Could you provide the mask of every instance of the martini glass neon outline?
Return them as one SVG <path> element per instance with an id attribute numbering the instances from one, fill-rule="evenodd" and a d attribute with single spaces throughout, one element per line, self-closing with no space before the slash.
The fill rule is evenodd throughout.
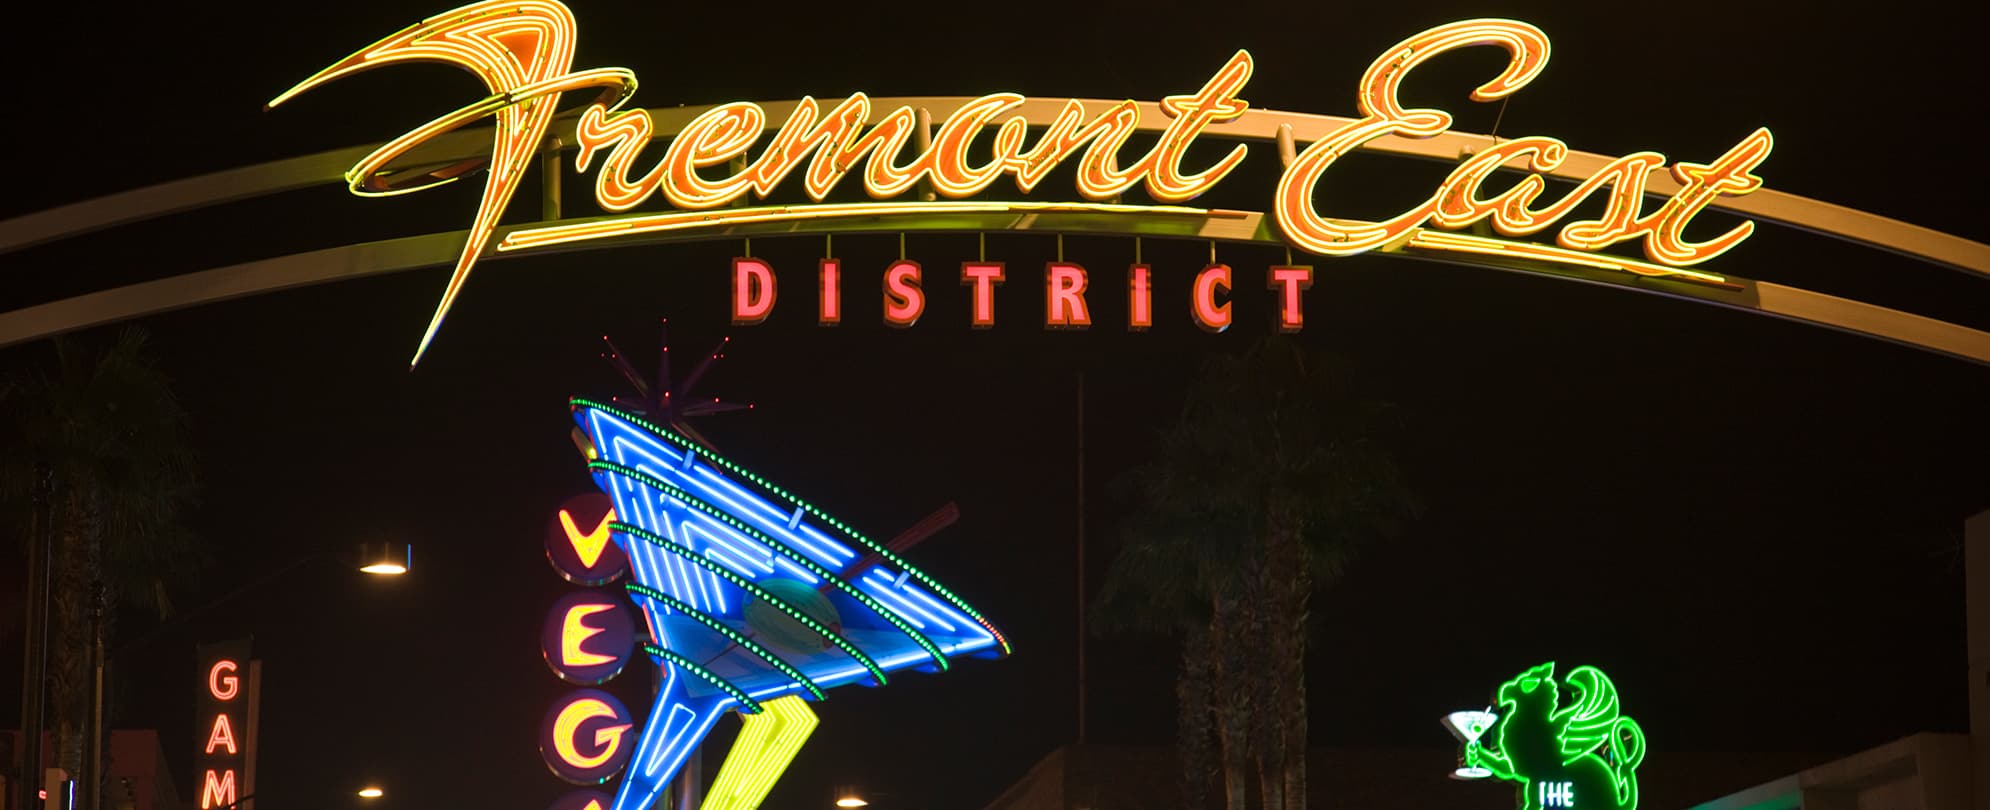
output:
<path id="1" fill-rule="evenodd" d="M 1483 710 L 1465 710 L 1455 711 L 1438 720 L 1462 744 L 1467 745 L 1480 739 L 1497 721 L 1498 715 L 1487 708 Z M 1484 779 L 1494 775 L 1487 768 L 1461 765 L 1451 775 L 1452 779 L 1469 780 Z"/>

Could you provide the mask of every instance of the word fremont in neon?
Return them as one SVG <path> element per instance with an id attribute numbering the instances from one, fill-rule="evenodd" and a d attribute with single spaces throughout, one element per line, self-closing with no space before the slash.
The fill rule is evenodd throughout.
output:
<path id="1" fill-rule="evenodd" d="M 1250 105 L 1238 96 L 1255 69 L 1249 52 L 1238 51 L 1195 93 L 1165 97 L 1157 106 L 1170 120 L 1144 154 L 1128 154 L 1128 138 L 1141 127 L 1141 106 L 1129 99 L 1095 112 L 1078 100 L 1064 100 L 1049 125 L 1032 134 L 1018 93 L 996 93 L 969 100 L 935 126 L 909 105 L 877 110 L 863 92 L 831 104 L 804 96 L 777 128 L 761 104 L 723 103 L 695 117 L 657 154 L 650 143 L 658 128 L 647 110 L 622 108 L 637 87 L 633 72 L 624 68 L 572 69 L 577 26 L 570 10 L 557 0 L 485 0 L 421 21 L 334 64 L 271 100 L 270 108 L 335 79 L 366 69 L 405 62 L 437 62 L 465 68 L 483 80 L 491 95 L 392 139 L 346 172 L 351 191 L 367 196 L 410 192 L 453 181 L 484 163 L 478 160 L 417 173 L 392 171 L 389 165 L 436 135 L 491 117 L 496 134 L 484 192 L 461 254 L 414 358 L 426 350 L 478 259 L 487 251 L 502 213 L 548 135 L 562 93 L 596 92 L 572 125 L 578 170 L 596 169 L 595 200 L 606 212 L 626 213 L 660 195 L 674 210 L 515 230 L 494 246 L 499 251 L 739 224 L 937 212 L 1209 212 L 1180 205 L 1215 187 L 1247 158 L 1247 146 L 1237 144 L 1208 165 L 1187 165 L 1189 147 L 1208 130 L 1243 115 Z M 1771 133 L 1761 128 L 1709 163 L 1670 163 L 1657 152 L 1638 152 L 1609 161 L 1568 193 L 1546 200 L 1543 173 L 1559 168 L 1571 151 L 1554 137 L 1529 136 L 1503 141 L 1466 159 L 1425 200 L 1380 223 L 1330 217 L 1316 208 L 1315 191 L 1343 155 L 1385 136 L 1428 138 L 1447 132 L 1454 118 L 1443 110 L 1403 107 L 1397 93 L 1409 73 L 1440 54 L 1471 46 L 1499 46 L 1512 56 L 1505 69 L 1471 93 L 1475 102 L 1504 99 L 1532 82 L 1549 60 L 1549 40 L 1532 24 L 1504 19 L 1475 19 L 1438 26 L 1393 45 L 1372 63 L 1356 88 L 1360 117 L 1295 152 L 1278 182 L 1271 215 L 1290 245 L 1315 255 L 1342 256 L 1407 244 L 1425 250 L 1490 253 L 1719 283 L 1720 277 L 1684 269 L 1730 250 L 1753 232 L 1749 221 L 1705 241 L 1687 237 L 1687 228 L 1717 197 L 1746 195 L 1763 185 L 1753 172 L 1772 151 Z M 1074 163 L 1079 203 L 968 201 L 1007 176 L 1022 193 L 1034 190 L 1053 169 Z M 734 208 L 750 194 L 763 199 L 787 182 L 798 183 L 814 204 Z M 1650 173 L 1666 168 L 1681 187 L 1655 208 L 1645 208 Z M 853 174 L 874 203 L 829 203 L 827 196 Z M 1487 196 L 1486 180 L 1498 168 L 1528 172 L 1519 183 Z M 1593 252 L 1630 240 L 1640 242 L 1649 263 Z M 1581 203 L 1601 195 L 1606 208 L 1596 219 L 1562 222 Z M 1483 222 L 1506 239 L 1444 233 Z M 1137 187 L 1157 204 L 1132 206 L 1115 200 Z M 1557 227 L 1553 246 L 1512 240 Z M 917 303 L 903 294 L 898 318 L 916 317 Z M 1143 305 L 1136 270 L 1128 279 L 1135 310 Z M 921 186 L 946 199 L 901 199 Z M 994 282 L 1000 271 L 983 271 L 972 283 Z M 1070 295 L 1070 287 L 1049 286 L 1047 296 Z M 1218 316 L 1198 298 L 1196 316 Z M 1064 309 L 1072 324 L 1079 325 L 1080 307 Z M 1230 280 L 1209 276 L 1210 291 Z M 1280 316 L 1298 323 L 1295 305 Z"/>

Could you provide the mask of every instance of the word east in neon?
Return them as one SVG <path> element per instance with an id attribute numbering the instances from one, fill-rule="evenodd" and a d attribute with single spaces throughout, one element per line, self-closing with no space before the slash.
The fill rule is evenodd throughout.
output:
<path id="1" fill-rule="evenodd" d="M 1512 55 L 1505 70 L 1470 94 L 1475 102 L 1502 100 L 1525 87 L 1547 66 L 1550 41 L 1536 26 L 1511 20 L 1483 19 L 1442 25 L 1404 40 L 1372 63 L 1360 82 L 1356 101 L 1363 117 L 1313 143 L 1297 154 L 1278 182 L 1274 211 L 1280 229 L 1295 246 L 1321 255 L 1347 256 L 1399 243 L 1428 223 L 1456 231 L 1486 220 L 1504 237 L 1528 236 L 1553 226 L 1593 195 L 1608 189 L 1605 212 L 1597 219 L 1568 223 L 1555 237 L 1561 247 L 1592 252 L 1620 242 L 1643 239 L 1646 256 L 1664 265 L 1681 267 L 1704 262 L 1730 250 L 1753 233 L 1753 222 L 1744 222 L 1714 239 L 1696 242 L 1684 236 L 1686 226 L 1720 196 L 1742 196 L 1763 187 L 1763 178 L 1750 173 L 1768 158 L 1774 142 L 1767 128 L 1759 128 L 1709 164 L 1678 162 L 1669 171 L 1681 188 L 1652 212 L 1642 210 L 1651 172 L 1667 166 L 1666 156 L 1645 150 L 1611 160 L 1562 198 L 1543 207 L 1534 207 L 1547 185 L 1541 173 L 1561 167 L 1571 150 L 1557 138 L 1531 136 L 1502 141 L 1465 159 L 1427 200 L 1384 222 L 1335 220 L 1320 215 L 1314 205 L 1316 185 L 1338 158 L 1384 136 L 1430 138 L 1446 132 L 1455 119 L 1448 112 L 1430 108 L 1403 109 L 1398 92 L 1409 71 L 1441 53 L 1469 46 L 1497 45 Z M 1490 198 L 1480 196 L 1481 187 L 1495 171 L 1521 160 L 1530 172 L 1521 182 Z"/>
<path id="2" fill-rule="evenodd" d="M 1052 262 L 1045 264 L 1043 288 L 1043 325 L 1050 329 L 1088 329 L 1095 321 L 1086 295 L 1092 284 L 1086 267 L 1072 262 Z M 771 265 L 763 259 L 745 257 L 733 259 L 731 294 L 733 323 L 753 326 L 769 319 L 779 298 L 779 285 Z M 881 280 L 884 324 L 897 328 L 911 327 L 926 311 L 925 268 L 917 261 L 901 259 L 887 266 Z M 1211 264 L 1198 272 L 1191 285 L 1188 310 L 1197 326 L 1211 333 L 1223 332 L 1233 324 L 1230 299 L 1236 272 L 1226 264 Z M 1265 286 L 1274 293 L 1280 332 L 1299 332 L 1304 326 L 1303 293 L 1313 285 L 1313 269 L 1309 266 L 1275 266 L 1267 269 Z M 1008 282 L 1007 266 L 1001 262 L 974 261 L 961 263 L 959 284 L 970 289 L 970 324 L 977 329 L 992 328 L 996 322 L 995 289 Z M 1127 269 L 1125 285 L 1127 297 L 1126 328 L 1130 331 L 1145 331 L 1153 325 L 1152 267 L 1135 263 Z M 826 258 L 818 262 L 817 322 L 825 327 L 842 323 L 843 269 L 838 259 Z"/>

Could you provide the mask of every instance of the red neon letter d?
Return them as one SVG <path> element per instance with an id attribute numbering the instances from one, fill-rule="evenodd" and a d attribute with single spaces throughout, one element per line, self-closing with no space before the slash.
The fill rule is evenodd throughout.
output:
<path id="1" fill-rule="evenodd" d="M 764 261 L 752 258 L 734 258 L 732 271 L 734 276 L 732 322 L 737 325 L 748 325 L 762 323 L 770 315 L 777 299 L 777 285 L 770 268 Z"/>

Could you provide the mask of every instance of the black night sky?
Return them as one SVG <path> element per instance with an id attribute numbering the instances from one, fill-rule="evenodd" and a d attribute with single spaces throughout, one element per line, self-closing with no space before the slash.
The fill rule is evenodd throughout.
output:
<path id="1" fill-rule="evenodd" d="M 832 784 L 864 784 L 888 808 L 977 808 L 1076 732 L 1077 378 L 1085 378 L 1085 532 L 1095 584 L 1127 505 L 1111 487 L 1177 410 L 1198 353 L 1239 351 L 1273 324 L 1267 297 L 1240 283 L 1236 329 L 1208 336 L 1186 317 L 1187 280 L 1208 256 L 1204 243 L 1145 243 L 1158 278 L 1152 332 L 1120 332 L 1121 294 L 1103 284 L 1090 332 L 1044 332 L 1035 270 L 1056 250 L 1049 236 L 990 234 L 987 254 L 1010 265 L 996 330 L 973 332 L 951 269 L 976 251 L 973 236 L 911 236 L 907 253 L 928 267 L 928 314 L 905 332 L 880 324 L 875 278 L 898 248 L 886 235 L 836 240 L 849 279 L 842 327 L 816 327 L 810 290 L 820 239 L 755 240 L 789 293 L 765 326 L 729 326 L 725 269 L 739 242 L 605 250 L 483 263 L 420 368 L 405 363 L 445 281 L 442 268 L 289 291 L 143 319 L 195 420 L 205 494 L 193 519 L 213 562 L 176 600 L 193 607 L 308 553 L 377 538 L 414 543 L 414 574 L 389 582 L 307 567 L 119 661 L 120 727 L 159 728 L 183 794 L 193 747 L 193 643 L 252 634 L 265 667 L 260 798 L 270 810 L 347 807 L 359 783 L 383 783 L 390 808 L 542 807 L 566 789 L 541 764 L 533 737 L 558 683 L 534 646 L 544 609 L 568 588 L 544 562 L 539 533 L 558 501 L 591 485 L 568 440 L 567 395 L 624 393 L 597 350 L 606 333 L 647 366 L 661 315 L 684 352 L 735 339 L 704 390 L 758 406 L 698 425 L 723 453 L 876 536 L 892 535 L 951 499 L 963 519 L 909 555 L 1006 630 L 1015 656 L 829 695 L 819 729 L 767 806 L 825 807 Z M 1367 257 L 1319 261 L 1302 344 L 1340 358 L 1365 396 L 1393 404 L 1387 437 L 1424 508 L 1402 536 L 1370 547 L 1313 606 L 1312 739 L 1319 746 L 1447 748 L 1441 713 L 1480 703 L 1499 680 L 1543 659 L 1595 664 L 1610 672 L 1657 750 L 1852 752 L 1914 732 L 1965 726 L 1961 521 L 1990 505 L 1990 369 L 1873 340 L 1651 296 L 1483 270 Z M 1556 45 L 1548 71 L 1507 105 L 1500 133 L 1557 135 L 1578 150 L 1708 161 L 1760 125 L 1776 133 L 1767 186 L 1988 241 L 1979 131 L 1982 11 L 1929 1 L 1792 6 L 1700 1 L 1632 6 L 1531 2 L 942 5 L 573 3 L 581 30 L 575 67 L 633 67 L 641 106 L 847 96 L 1023 94 L 1148 100 L 1195 90 L 1239 47 L 1258 59 L 1244 97 L 1257 107 L 1351 116 L 1360 73 L 1388 45 L 1429 26 L 1478 15 L 1538 24 Z M 346 79 L 265 114 L 262 103 L 315 70 L 449 3 L 248 4 L 45 4 L 4 50 L 6 217 L 173 179 L 386 139 L 484 93 L 469 75 L 438 66 L 399 66 Z M 374 201 L 325 185 L 0 255 L 0 309 L 286 253 L 465 227 L 482 181 Z M 1712 268 L 1990 328 L 1984 280 L 1817 236 L 1768 225 Z M 1172 733 L 1174 648 L 1164 641 L 1091 641 L 1091 739 L 1163 745 Z M 1351 216 L 1387 214 L 1428 194 L 1447 167 L 1371 157 L 1322 198 Z M 1488 132 L 1499 109 L 1464 98 L 1504 57 L 1480 52 L 1440 60 L 1409 84 L 1409 100 L 1454 111 L 1461 131 Z M 18 728 L 19 556 L 0 563 L 0 725 Z M 1270 144 L 1260 144 L 1207 204 L 1265 211 L 1278 165 Z M 1070 237 L 1065 253 L 1110 279 L 1132 258 L 1130 239 Z M 1248 280 L 1284 257 L 1263 248 L 1220 247 Z M 46 343 L 0 349 L 0 372 L 47 360 Z M 591 183 L 567 173 L 569 214 L 592 214 Z M 536 170 L 506 222 L 536 219 Z M 1042 186 L 1072 199 L 1068 170 Z"/>

